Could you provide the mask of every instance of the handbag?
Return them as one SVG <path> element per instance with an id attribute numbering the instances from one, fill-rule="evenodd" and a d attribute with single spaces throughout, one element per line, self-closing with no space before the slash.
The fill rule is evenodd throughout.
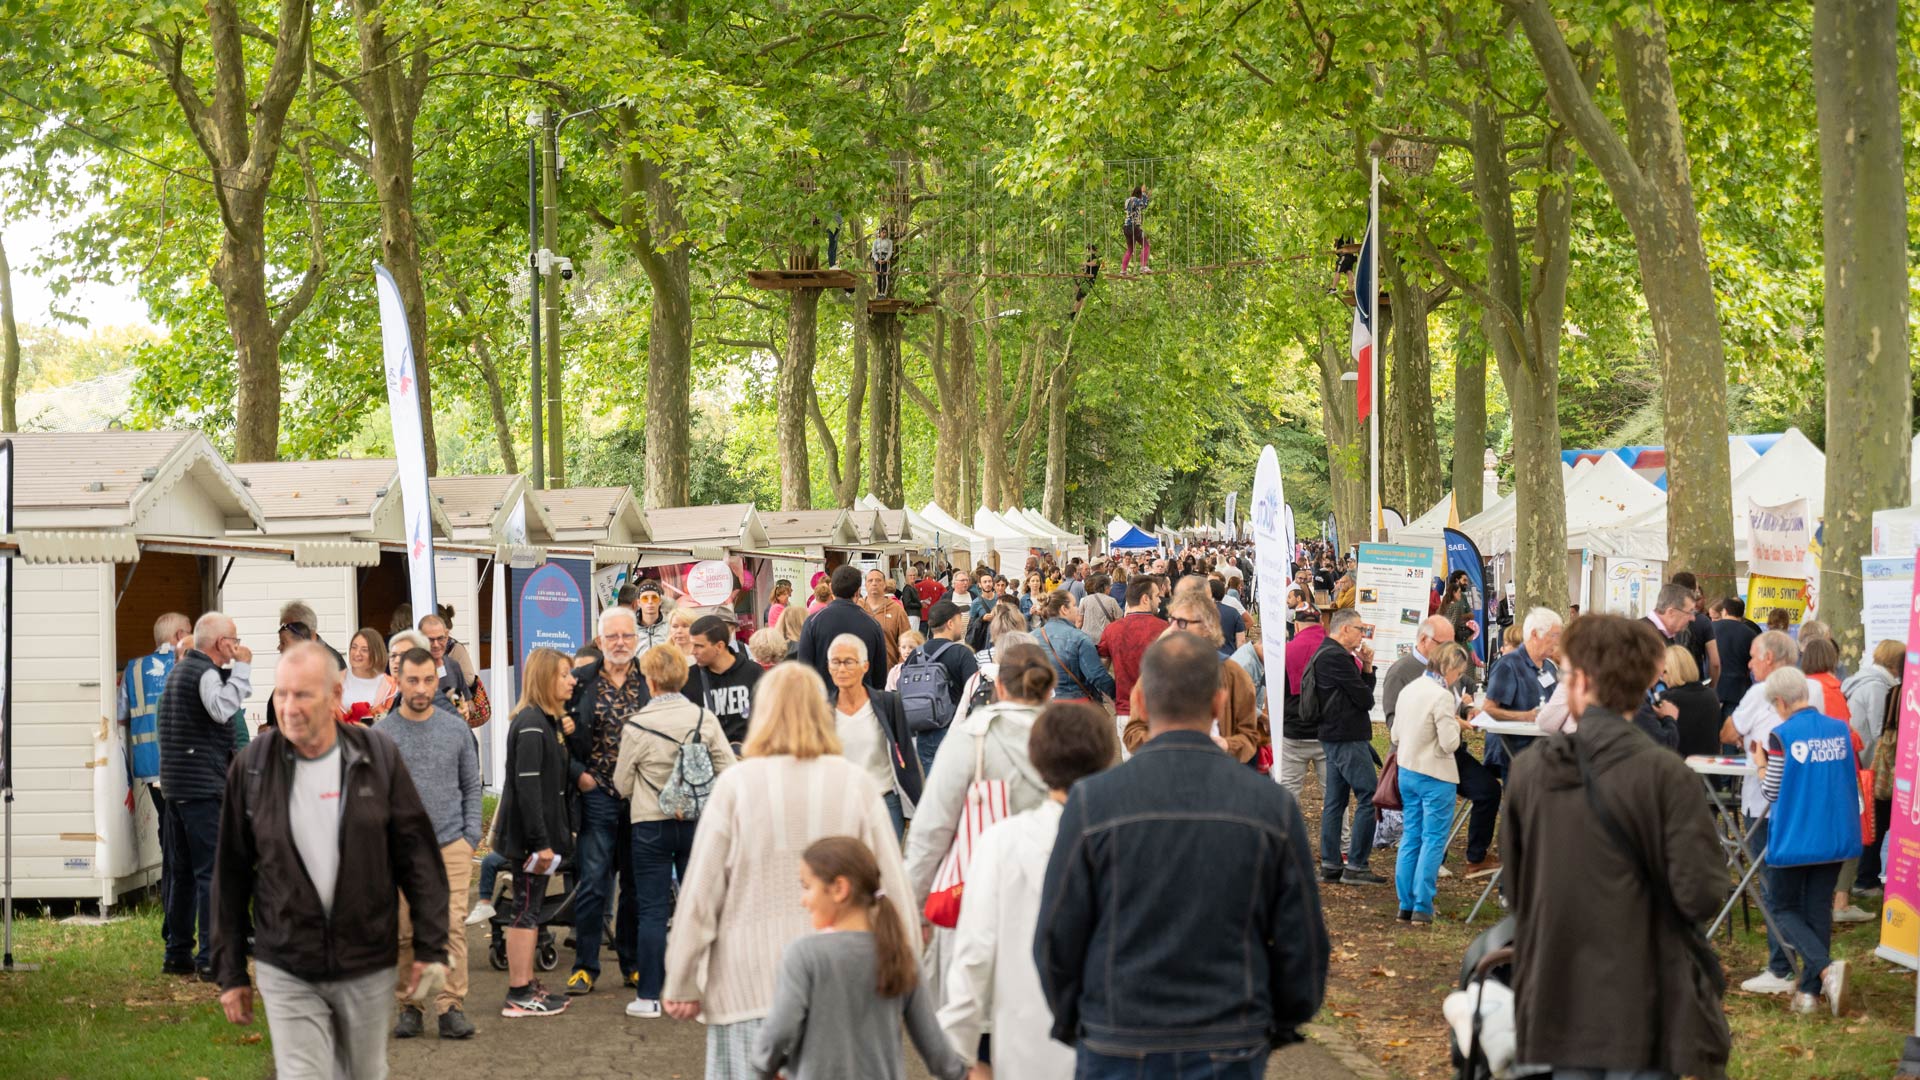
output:
<path id="1" fill-rule="evenodd" d="M 484 680 L 476 679 L 471 686 L 471 696 L 466 703 L 466 714 L 465 718 L 471 729 L 476 729 L 490 723 L 492 712 L 490 696 L 486 688 Z"/>
<path id="2" fill-rule="evenodd" d="M 984 747 L 985 731 L 975 735 L 975 768 L 973 778 L 968 787 L 951 846 L 936 873 L 923 912 L 929 923 L 944 928 L 956 927 L 964 891 L 966 872 L 979 836 L 994 824 L 1006 818 L 1009 811 L 1007 783 L 1003 780 L 986 779 L 984 775 Z"/>
<path id="3" fill-rule="evenodd" d="M 1860 765 L 1860 758 L 1863 742 L 1858 732 L 1851 732 L 1854 771 L 1860 788 L 1861 841 L 1863 848 L 1872 846 L 1876 837 L 1876 825 L 1874 809 L 1874 772 L 1872 768 Z"/>
<path id="4" fill-rule="evenodd" d="M 1403 810 L 1399 781 L 1399 769 L 1397 759 L 1397 750 L 1389 753 L 1382 767 L 1373 797 L 1372 804 L 1377 815 L 1386 811 L 1399 811 Z"/>

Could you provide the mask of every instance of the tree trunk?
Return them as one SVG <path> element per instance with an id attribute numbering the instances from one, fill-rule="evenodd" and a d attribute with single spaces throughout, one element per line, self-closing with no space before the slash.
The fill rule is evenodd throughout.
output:
<path id="1" fill-rule="evenodd" d="M 1645 297 L 1661 357 L 1664 408 L 1663 431 L 1669 461 L 1667 526 L 1670 567 L 1693 571 L 1710 591 L 1732 590 L 1734 558 L 1728 448 L 1725 365 L 1713 286 L 1691 187 L 1689 162 L 1672 79 L 1664 22 L 1656 6 L 1645 7 L 1645 24 L 1618 23 L 1611 28 L 1611 45 L 1626 128 L 1625 140 L 1591 94 L 1546 0 L 1508 0 L 1524 29 L 1543 74 L 1553 112 L 1577 138 L 1602 177 L 1634 236 Z"/>
<path id="2" fill-rule="evenodd" d="M 381 259 L 399 291 L 408 322 L 409 340 L 413 350 L 428 473 L 437 473 L 437 442 L 433 420 L 426 306 L 416 220 L 412 204 L 415 159 L 414 126 L 425 91 L 430 60 L 424 49 L 403 53 L 388 36 L 379 0 L 355 0 L 354 13 L 359 45 L 361 72 L 356 97 L 366 118 L 374 152 L 363 161 L 379 200 L 381 219 Z"/>
<path id="3" fill-rule="evenodd" d="M 279 344 L 287 329 L 312 300 L 325 266 L 319 251 L 318 220 L 311 169 L 306 170 L 316 257 L 295 291 L 275 314 L 269 306 L 265 258 L 266 202 L 284 140 L 285 119 L 306 67 L 311 27 L 311 0 L 279 0 L 278 25 L 267 32 L 275 40 L 269 68 L 257 94 L 251 93 L 243 42 L 248 29 L 233 0 L 206 0 L 206 48 L 212 63 L 211 93 L 203 94 L 186 70 L 181 50 L 200 44 L 179 23 L 141 28 L 149 49 L 149 62 L 164 76 L 196 142 L 211 167 L 223 226 L 220 252 L 209 272 L 221 295 L 236 353 L 235 461 L 273 460 L 277 455 L 280 397 Z"/>
<path id="4" fill-rule="evenodd" d="M 1317 340 L 1299 339 L 1302 349 L 1315 363 L 1320 385 L 1323 428 L 1329 447 L 1330 503 L 1343 546 L 1362 541 L 1369 500 L 1365 467 L 1367 449 L 1357 410 L 1353 386 L 1341 380 L 1347 361 L 1344 339 L 1339 339 L 1323 325 L 1319 327 Z"/>
<path id="5" fill-rule="evenodd" d="M 1067 520 L 1066 477 L 1068 411 L 1072 388 L 1072 364 L 1070 354 L 1053 368 L 1047 383 L 1046 400 L 1047 433 L 1044 482 L 1041 511 L 1042 516 L 1054 524 L 1062 524 Z M 1071 349 L 1071 330 L 1066 348 Z"/>
<path id="6" fill-rule="evenodd" d="M 839 482 L 835 489 L 835 506 L 851 507 L 860 495 L 863 451 L 862 420 L 868 388 L 870 357 L 866 333 L 860 328 L 863 300 L 857 293 L 855 310 L 854 357 L 844 415 L 843 434 L 844 459 Z M 894 406 L 897 411 L 897 395 Z"/>
<path id="7" fill-rule="evenodd" d="M 1455 513 L 1463 521 L 1483 511 L 1483 469 L 1487 422 L 1486 399 L 1486 343 L 1478 323 L 1479 313 L 1462 298 L 1460 311 L 1456 311 L 1454 350 L 1455 420 L 1451 476 Z"/>
<path id="8" fill-rule="evenodd" d="M 1561 439 L 1557 403 L 1559 341 L 1569 272 L 1571 205 L 1565 182 L 1544 183 L 1537 189 L 1531 272 L 1523 268 L 1508 166 L 1504 123 L 1489 97 L 1470 106 L 1474 195 L 1487 245 L 1486 297 L 1499 322 L 1492 343 L 1511 406 L 1516 490 L 1515 581 L 1521 607 L 1544 606 L 1564 614 L 1569 604 L 1565 503 L 1560 462 Z M 1552 135 L 1544 152 L 1549 168 L 1565 177 L 1571 170 L 1571 154 L 1561 137 Z"/>
<path id="9" fill-rule="evenodd" d="M 1010 485 L 1008 462 L 1008 438 L 1009 420 L 1004 368 L 996 328 L 989 324 L 984 332 L 986 367 L 982 377 L 983 397 L 980 401 L 980 422 L 976 425 L 977 447 L 981 462 L 981 482 L 980 505 L 992 508 L 1003 507 Z M 993 308 L 990 291 L 982 291 L 986 297 L 985 310 L 991 312 Z"/>
<path id="10" fill-rule="evenodd" d="M 501 453 L 505 474 L 517 475 L 519 471 L 512 430 L 497 366 L 493 359 L 490 346 L 482 335 L 474 339 L 472 346 L 488 397 L 489 412 L 498 448 Z"/>
<path id="11" fill-rule="evenodd" d="M 546 276 L 544 283 L 543 343 L 545 347 L 545 395 L 546 481 L 549 488 L 558 489 L 567 486 L 563 395 L 561 275 L 556 265 Z M 542 218 L 543 246 L 558 257 L 558 183 L 559 153 L 557 143 L 557 126 L 552 109 L 546 109 L 542 138 Z"/>
<path id="12" fill-rule="evenodd" d="M 811 479 L 807 441 L 808 406 L 814 392 L 813 375 L 816 359 L 818 306 L 821 290 L 812 287 L 789 291 L 786 350 L 779 360 L 776 376 L 776 451 L 780 474 L 780 508 L 786 511 L 812 508 Z"/>
<path id="13" fill-rule="evenodd" d="M 1862 639 L 1860 557 L 1871 553 L 1871 515 L 1874 510 L 1905 505 L 1909 495 L 1911 400 L 1908 329 L 1907 222 L 1899 109 L 1898 3 L 1894 0 L 1815 0 L 1812 52 L 1821 154 L 1825 267 L 1825 357 L 1827 401 L 1826 490 L 1823 568 L 1819 596 L 1820 618 L 1835 629 L 1842 652 L 1856 666 L 1875 643 Z"/>
<path id="14" fill-rule="evenodd" d="M 902 373 L 900 328 L 894 315 L 881 313 L 865 319 L 866 332 L 860 336 L 871 340 L 871 361 L 866 369 L 869 401 L 868 412 L 869 447 L 868 456 L 869 493 L 889 507 L 904 505 L 904 488 L 901 470 L 902 447 L 900 402 Z"/>
<path id="15" fill-rule="evenodd" d="M 0 431 L 12 432 L 18 430 L 17 395 L 21 361 L 21 349 L 17 331 L 10 267 L 4 245 L 0 242 Z"/>
<path id="16" fill-rule="evenodd" d="M 1431 388 L 1431 361 L 1428 320 L 1431 300 L 1425 289 L 1410 283 L 1398 249 L 1383 250 L 1382 267 L 1393 303 L 1391 315 L 1394 324 L 1392 356 L 1393 408 L 1396 452 L 1385 459 L 1396 464 L 1386 475 L 1397 475 L 1405 504 L 1400 508 L 1408 521 L 1426 512 L 1441 498 L 1443 491 Z"/>
<path id="17" fill-rule="evenodd" d="M 658 164 L 634 153 L 622 158 L 621 230 L 646 272 L 652 290 L 649 319 L 646 415 L 646 473 L 644 502 L 649 509 L 684 506 L 688 499 L 690 442 L 692 322 L 689 251 L 683 242 L 672 238 L 683 235 L 686 225 L 671 178 Z M 634 107 L 623 105 L 616 112 L 623 142 L 637 140 L 638 115 Z"/>

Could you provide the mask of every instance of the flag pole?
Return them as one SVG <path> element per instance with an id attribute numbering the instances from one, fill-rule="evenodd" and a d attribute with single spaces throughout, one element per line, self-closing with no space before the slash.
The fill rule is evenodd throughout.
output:
<path id="1" fill-rule="evenodd" d="M 1372 401 L 1369 411 L 1369 476 L 1371 503 L 1371 515 L 1366 533 L 1368 541 L 1378 541 L 1381 527 L 1381 502 L 1379 469 L 1380 447 L 1379 414 L 1384 389 L 1380 381 L 1380 362 L 1382 329 L 1379 318 L 1380 279 L 1379 274 L 1379 254 L 1383 231 L 1379 218 L 1379 157 L 1375 154 L 1370 156 L 1371 167 L 1369 221 L 1373 234 L 1367 247 L 1370 264 L 1370 295 L 1362 299 L 1368 305 L 1369 325 L 1373 341 L 1369 354 L 1369 383 Z"/>

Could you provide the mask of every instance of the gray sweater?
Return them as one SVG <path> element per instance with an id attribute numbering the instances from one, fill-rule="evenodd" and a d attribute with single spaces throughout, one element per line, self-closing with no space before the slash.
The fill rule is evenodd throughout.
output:
<path id="1" fill-rule="evenodd" d="M 969 1071 L 938 1025 L 923 977 L 906 997 L 885 999 L 878 997 L 875 945 L 871 932 L 812 933 L 793 942 L 784 951 L 772 1008 L 759 1032 L 753 1052 L 753 1067 L 764 1080 L 783 1074 L 789 1080 L 903 1080 L 906 1075 L 901 1034 L 902 1021 L 932 1076 L 945 1080 L 959 1080 Z"/>
<path id="2" fill-rule="evenodd" d="M 395 709 L 370 727 L 393 740 L 432 823 L 437 843 L 443 847 L 463 837 L 476 849 L 481 841 L 482 794 L 476 743 L 465 721 L 437 705 L 429 719 L 416 721 L 405 718 Z"/>

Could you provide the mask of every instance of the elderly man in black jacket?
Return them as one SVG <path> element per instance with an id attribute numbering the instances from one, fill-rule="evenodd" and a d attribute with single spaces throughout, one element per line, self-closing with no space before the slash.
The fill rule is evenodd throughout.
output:
<path id="1" fill-rule="evenodd" d="M 888 654 L 888 644 L 879 623 L 861 607 L 856 598 L 862 587 L 864 576 L 858 567 L 843 563 L 834 570 L 829 584 L 835 600 L 806 618 L 798 643 L 795 659 L 814 668 L 825 683 L 833 684 L 827 655 L 832 642 L 842 634 L 851 634 L 866 644 L 869 657 L 879 658 L 870 665 L 865 680 L 870 689 L 885 690 L 887 667 L 882 661 Z"/>
<path id="2" fill-rule="evenodd" d="M 434 830 L 396 746 L 388 737 L 357 725 L 338 725 L 342 673 L 324 647 L 303 641 L 281 655 L 273 691 L 280 724 L 251 743 L 228 773 L 212 896 L 213 964 L 227 1018 L 237 1025 L 252 1024 L 253 997 L 246 966 L 251 951 L 271 1033 L 277 1075 L 284 1078 L 383 1077 L 398 948 L 396 889 L 412 907 L 415 958 L 407 993 L 429 998 L 447 973 L 448 886 Z"/>
<path id="3" fill-rule="evenodd" d="M 1221 661 L 1211 643 L 1187 632 L 1172 632 L 1145 650 L 1135 720 L 1145 718 L 1151 738 L 1125 764 L 1075 783 L 1065 805 L 1042 888 L 1033 954 L 1042 990 L 1052 1011 L 1053 1039 L 1077 1047 L 1079 1077 L 1262 1077 L 1271 1049 L 1299 1040 L 1298 1028 L 1316 1015 L 1323 1001 L 1330 951 L 1303 818 L 1292 794 L 1218 749 L 1208 730 L 1225 702 Z"/>
<path id="4" fill-rule="evenodd" d="M 1375 683 L 1372 648 L 1365 641 L 1365 629 L 1356 609 L 1336 610 L 1330 621 L 1326 639 L 1311 661 L 1315 707 L 1308 718 L 1316 722 L 1325 756 L 1327 781 L 1321 821 L 1320 856 L 1322 881 L 1353 885 L 1381 885 L 1386 879 L 1367 869 L 1375 832 L 1372 798 L 1378 780 L 1371 743 Z M 1343 866 L 1341 851 L 1342 823 L 1350 796 L 1354 805 L 1354 817 Z"/>

